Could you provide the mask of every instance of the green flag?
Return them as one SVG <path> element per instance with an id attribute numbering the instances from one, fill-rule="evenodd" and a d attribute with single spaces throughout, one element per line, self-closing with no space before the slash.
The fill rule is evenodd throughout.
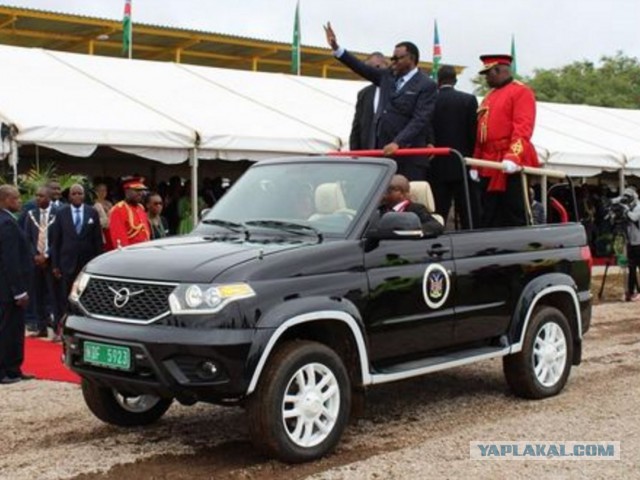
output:
<path id="1" fill-rule="evenodd" d="M 300 32 L 299 9 L 299 1 L 296 6 L 293 35 L 292 48 L 291 73 L 296 75 L 300 75 L 300 71 L 301 67 L 300 62 L 300 41 L 301 37 Z"/>
<path id="2" fill-rule="evenodd" d="M 131 10 L 131 6 L 132 0 L 125 0 L 125 4 L 122 25 L 123 32 L 122 39 L 122 49 L 123 53 L 127 53 L 129 58 L 133 57 L 132 56 L 132 33 Z"/>
<path id="3" fill-rule="evenodd" d="M 515 37 L 512 33 L 511 46 L 511 58 L 512 56 L 511 67 L 512 73 L 514 77 L 517 76 L 517 69 L 516 54 L 515 41 Z"/>

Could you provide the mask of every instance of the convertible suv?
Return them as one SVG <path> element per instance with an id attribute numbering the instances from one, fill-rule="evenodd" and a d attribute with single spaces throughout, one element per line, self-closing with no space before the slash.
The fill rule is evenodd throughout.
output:
<path id="1" fill-rule="evenodd" d="M 559 393 L 566 384 L 572 365 L 580 364 L 583 336 L 590 324 L 590 256 L 583 227 L 575 223 L 425 234 L 415 213 L 381 213 L 378 207 L 396 167 L 391 160 L 363 158 L 308 158 L 263 161 L 252 166 L 202 220 L 192 234 L 132 246 L 94 258 L 76 280 L 71 295 L 71 310 L 64 325 L 65 364 L 82 377 L 82 391 L 88 408 L 102 421 L 122 426 L 146 425 L 160 419 L 174 400 L 186 405 L 204 402 L 245 407 L 252 439 L 258 449 L 289 463 L 316 459 L 334 449 L 347 425 L 354 396 L 377 384 L 393 382 L 486 359 L 502 357 L 507 382 L 516 395 L 527 398 L 545 398 Z M 418 197 L 430 204 L 425 181 L 411 185 Z"/>

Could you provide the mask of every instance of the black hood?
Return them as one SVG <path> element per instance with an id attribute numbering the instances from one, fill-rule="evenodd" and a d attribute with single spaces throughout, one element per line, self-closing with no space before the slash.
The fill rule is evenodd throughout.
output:
<path id="1" fill-rule="evenodd" d="M 91 261 L 86 268 L 87 273 L 107 276 L 175 282 L 210 283 L 221 273 L 231 267 L 282 251 L 298 248 L 309 244 L 300 242 L 280 241 L 255 242 L 238 239 L 216 239 L 211 237 L 190 235 L 148 242 L 113 251 L 102 255 Z"/>

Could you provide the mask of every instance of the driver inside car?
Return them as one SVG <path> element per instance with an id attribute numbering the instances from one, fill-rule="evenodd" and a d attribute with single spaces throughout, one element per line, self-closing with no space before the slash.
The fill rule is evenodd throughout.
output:
<path id="1" fill-rule="evenodd" d="M 387 212 L 411 212 L 416 214 L 420 220 L 424 234 L 431 236 L 443 233 L 444 228 L 428 211 L 424 205 L 414 202 L 410 200 L 410 184 L 408 180 L 405 176 L 396 174 L 392 178 L 383 199 L 379 211 L 383 214 Z"/>

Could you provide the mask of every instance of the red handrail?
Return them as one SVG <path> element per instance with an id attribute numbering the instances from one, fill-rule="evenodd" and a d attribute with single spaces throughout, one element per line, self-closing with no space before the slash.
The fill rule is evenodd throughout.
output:
<path id="1" fill-rule="evenodd" d="M 411 148 L 399 149 L 392 155 L 393 157 L 404 156 L 431 155 L 438 156 L 450 155 L 452 149 L 448 147 L 425 147 L 423 148 Z M 384 155 L 382 149 L 373 149 L 369 150 L 334 151 L 327 152 L 329 156 L 354 157 L 358 156 L 359 157 L 365 156 L 370 157 L 383 157 Z"/>

